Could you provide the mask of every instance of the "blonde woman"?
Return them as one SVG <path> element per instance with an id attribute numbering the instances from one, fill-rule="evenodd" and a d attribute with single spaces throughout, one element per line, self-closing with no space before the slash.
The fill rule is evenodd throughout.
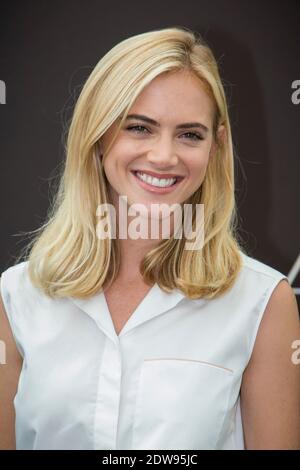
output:
<path id="1" fill-rule="evenodd" d="M 1 339 L 6 347 L 6 363 L 1 365 L 0 420 L 1 449 L 299 449 L 300 434 L 299 425 L 299 366 L 293 358 L 294 346 L 300 338 L 299 320 L 295 297 L 285 274 L 247 255 L 238 238 L 234 190 L 234 154 L 225 94 L 213 53 L 200 35 L 186 28 L 174 27 L 140 34 L 124 40 L 111 49 L 97 64 L 84 86 L 76 104 L 68 135 L 65 164 L 59 188 L 45 224 L 38 230 L 23 259 L 3 272 L 1 278 Z M 197 247 L 187 244 L 191 231 L 202 239 Z M 152 207 L 177 207 L 178 212 L 151 212 Z M 137 237 L 136 204 L 141 209 L 138 221 L 144 235 Z M 170 236 L 165 236 L 162 222 L 170 221 Z M 152 236 L 151 221 L 159 224 L 158 236 Z M 178 230 L 180 223 L 190 227 L 190 231 Z M 186 206 L 191 211 L 175 217 Z"/>

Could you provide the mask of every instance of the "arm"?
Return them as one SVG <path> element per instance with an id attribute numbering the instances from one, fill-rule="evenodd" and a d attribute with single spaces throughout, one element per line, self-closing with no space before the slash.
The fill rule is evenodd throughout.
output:
<path id="1" fill-rule="evenodd" d="M 17 349 L 8 320 L 2 299 L 0 294 L 0 339 L 5 344 L 6 356 L 6 364 L 0 364 L 0 450 L 13 450 L 16 448 L 15 433 L 15 415 L 13 401 L 16 394 L 19 377 L 22 365 L 22 358 Z"/>
<path id="2" fill-rule="evenodd" d="M 242 416 L 246 449 L 277 449 L 300 450 L 300 364 L 294 364 L 292 360 L 292 343 L 300 338 L 300 329 L 299 314 L 296 299 L 292 289 L 285 279 L 278 283 L 269 300 L 259 328 L 251 358 L 247 367 L 244 372 L 241 389 L 241 412 Z"/>

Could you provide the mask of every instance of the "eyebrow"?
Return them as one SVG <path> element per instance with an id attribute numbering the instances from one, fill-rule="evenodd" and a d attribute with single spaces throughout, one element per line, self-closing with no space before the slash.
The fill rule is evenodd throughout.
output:
<path id="1" fill-rule="evenodd" d="M 183 123 L 176 126 L 176 129 L 198 128 L 200 128 L 206 132 L 210 131 L 209 130 L 204 124 L 197 122 L 190 122 L 188 123 Z M 131 114 L 126 117 L 126 120 L 133 119 L 138 119 L 146 122 L 150 124 L 155 126 L 160 127 L 160 124 L 154 120 L 144 115 L 135 114 Z"/>

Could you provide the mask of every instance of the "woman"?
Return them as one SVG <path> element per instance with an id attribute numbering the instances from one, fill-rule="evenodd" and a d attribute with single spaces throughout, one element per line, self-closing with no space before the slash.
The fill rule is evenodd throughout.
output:
<path id="1" fill-rule="evenodd" d="M 47 221 L 28 248 L 25 259 L 3 272 L 1 279 L 2 310 L 1 335 L 7 346 L 6 365 L 1 367 L 1 447 L 23 449 L 299 449 L 299 367 L 292 362 L 292 343 L 300 337 L 298 313 L 294 294 L 284 274 L 248 256 L 238 241 L 234 194 L 234 168 L 232 139 L 225 95 L 213 53 L 198 34 L 184 28 L 167 28 L 130 37 L 113 47 L 98 63 L 84 86 L 75 108 L 68 135 L 66 163 L 58 192 Z M 192 232 L 203 237 L 201 246 L 187 248 L 188 232 L 178 230 L 178 221 L 190 226 Z M 191 212 L 175 218 L 176 211 L 151 213 L 152 206 L 190 208 Z M 137 203 L 141 209 L 139 222 L 144 236 L 137 237 L 136 212 L 129 210 Z M 204 230 L 196 215 L 198 206 L 204 207 Z M 154 237 L 149 227 L 156 221 L 159 225 L 158 237 Z M 170 221 L 170 236 L 165 236 L 162 221 Z"/>

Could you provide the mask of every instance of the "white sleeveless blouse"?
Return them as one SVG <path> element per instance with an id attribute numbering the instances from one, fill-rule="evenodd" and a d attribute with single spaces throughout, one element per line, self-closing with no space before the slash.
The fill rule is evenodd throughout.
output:
<path id="1" fill-rule="evenodd" d="M 286 275 L 259 261 L 242 254 L 243 266 L 233 287 L 220 298 L 211 300 L 189 300 L 178 290 L 166 294 L 156 283 L 133 313 L 118 336 L 116 332 L 102 291 L 86 300 L 69 297 L 53 300 L 31 285 L 27 272 L 27 262 L 22 262 L 5 270 L 1 278 L 1 293 L 16 344 L 23 358 L 23 365 L 14 402 L 16 414 L 16 449 L 91 449 L 104 450 L 135 449 L 158 450 L 244 449 L 244 444 L 239 395 L 243 373 L 250 358 L 263 313 L 274 288 Z"/>

